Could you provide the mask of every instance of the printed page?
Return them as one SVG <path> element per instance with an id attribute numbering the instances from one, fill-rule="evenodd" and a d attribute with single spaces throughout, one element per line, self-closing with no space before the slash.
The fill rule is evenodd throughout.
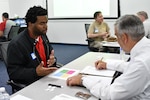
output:
<path id="1" fill-rule="evenodd" d="M 90 75 L 100 76 L 111 77 L 114 75 L 115 71 L 109 70 L 103 69 L 105 70 L 98 70 L 93 66 L 87 66 L 79 73 Z"/>
<path id="2" fill-rule="evenodd" d="M 11 100 L 33 100 L 31 99 L 26 97 L 19 94 L 11 98 L 9 99 Z"/>
<path id="3" fill-rule="evenodd" d="M 63 67 L 57 70 L 53 73 L 47 76 L 50 77 L 66 80 L 69 76 L 70 77 L 76 75 L 79 73 L 79 70 L 72 69 L 66 68 L 63 68 Z"/>
<path id="4" fill-rule="evenodd" d="M 59 94 L 61 95 L 58 95 L 51 99 L 52 100 L 84 100 L 79 98 L 74 97 L 64 94 Z"/>

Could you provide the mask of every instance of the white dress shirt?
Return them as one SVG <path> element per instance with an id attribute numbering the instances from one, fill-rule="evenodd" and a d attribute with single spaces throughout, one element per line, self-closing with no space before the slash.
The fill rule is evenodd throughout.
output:
<path id="1" fill-rule="evenodd" d="M 92 77 L 90 76 L 86 76 L 82 78 L 83 80 L 83 84 L 86 88 L 90 90 L 91 93 L 102 100 L 150 100 L 150 55 L 150 40 L 145 37 L 143 37 L 132 49 L 130 53 L 131 59 L 129 62 L 119 62 L 114 61 L 110 62 L 111 61 L 107 62 L 107 69 L 111 69 L 123 72 L 123 74 L 115 80 L 113 84 L 110 84 L 110 79 L 105 78 L 103 79 L 100 78 L 96 80 Z"/>

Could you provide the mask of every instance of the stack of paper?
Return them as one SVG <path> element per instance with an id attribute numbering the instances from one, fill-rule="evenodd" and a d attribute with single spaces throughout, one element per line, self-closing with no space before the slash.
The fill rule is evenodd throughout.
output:
<path id="1" fill-rule="evenodd" d="M 112 77 L 114 75 L 115 71 L 109 70 L 103 69 L 105 70 L 98 70 L 93 66 L 87 66 L 79 73 L 83 74 L 92 75 L 99 76 Z"/>

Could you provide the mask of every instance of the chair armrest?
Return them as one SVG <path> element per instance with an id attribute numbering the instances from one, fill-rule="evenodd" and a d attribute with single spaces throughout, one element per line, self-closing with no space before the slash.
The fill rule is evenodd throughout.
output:
<path id="1" fill-rule="evenodd" d="M 9 85 L 10 85 L 16 89 L 20 90 L 21 89 L 27 86 L 25 84 L 17 83 L 12 80 L 8 80 L 7 83 Z"/>
<path id="2" fill-rule="evenodd" d="M 61 68 L 63 65 L 64 67 L 64 65 L 60 63 L 56 63 L 56 67 L 59 68 Z"/>
<path id="3" fill-rule="evenodd" d="M 87 38 L 86 41 L 91 42 L 95 41 L 94 40 L 90 38 Z"/>
<path id="4" fill-rule="evenodd" d="M 63 64 L 57 62 L 57 58 L 55 56 L 55 63 L 50 67 L 55 67 L 59 68 L 63 66 Z"/>

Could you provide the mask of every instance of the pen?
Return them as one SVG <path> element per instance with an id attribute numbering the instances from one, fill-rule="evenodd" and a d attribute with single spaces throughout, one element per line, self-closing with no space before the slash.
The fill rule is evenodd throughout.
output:
<path id="1" fill-rule="evenodd" d="M 53 84 L 49 83 L 51 84 L 48 84 L 48 86 L 52 86 L 60 88 L 64 87 L 60 85 Z"/>
<path id="2" fill-rule="evenodd" d="M 101 60 L 102 61 L 104 57 L 102 57 Z"/>
<path id="3" fill-rule="evenodd" d="M 100 60 L 99 59 L 97 64 L 102 62 L 102 61 L 104 57 L 103 56 Z"/>

